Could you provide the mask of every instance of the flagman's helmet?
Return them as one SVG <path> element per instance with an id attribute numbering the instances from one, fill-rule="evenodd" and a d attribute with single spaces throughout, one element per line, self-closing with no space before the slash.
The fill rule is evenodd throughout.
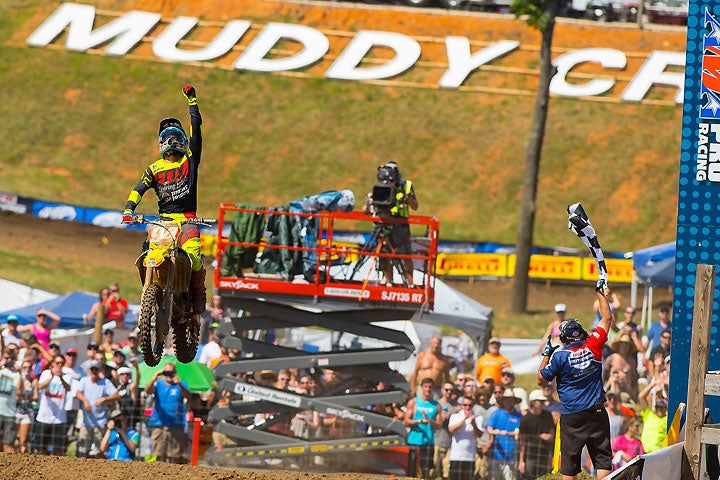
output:
<path id="1" fill-rule="evenodd" d="M 562 322 L 559 328 L 560 332 L 559 339 L 565 344 L 569 344 L 578 341 L 584 340 L 588 338 L 588 334 L 577 320 L 573 318 L 571 318 Z"/>

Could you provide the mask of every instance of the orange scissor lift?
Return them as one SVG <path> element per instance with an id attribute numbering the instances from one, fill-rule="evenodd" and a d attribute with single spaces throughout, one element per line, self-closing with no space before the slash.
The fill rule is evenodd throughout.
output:
<path id="1" fill-rule="evenodd" d="M 330 300 L 351 301 L 373 305 L 380 304 L 432 309 L 434 297 L 434 279 L 438 240 L 439 222 L 432 216 L 411 216 L 408 220 L 381 219 L 358 211 L 340 212 L 297 213 L 261 208 L 238 207 L 233 204 L 221 204 L 218 222 L 218 231 L 223 233 L 225 225 L 234 223 L 237 215 L 251 216 L 278 217 L 289 219 L 294 228 L 304 228 L 297 224 L 312 222 L 316 233 L 313 244 L 295 245 L 281 242 L 277 243 L 264 236 L 251 241 L 232 239 L 232 235 L 218 235 L 217 254 L 218 266 L 226 265 L 228 253 L 233 247 L 246 252 L 257 252 L 256 257 L 260 258 L 269 250 L 281 256 L 285 254 L 306 259 L 303 269 L 258 272 L 255 265 L 236 270 L 234 275 L 223 274 L 228 269 L 216 268 L 214 283 L 219 290 L 238 296 L 248 293 L 253 296 L 289 295 L 308 297 L 315 303 Z M 391 251 L 387 237 L 382 238 L 387 227 L 400 222 L 410 224 L 413 240 L 412 255 L 402 255 Z M 380 273 L 379 264 L 385 260 L 393 265 L 393 287 L 386 286 L 387 281 Z M 403 280 L 404 260 L 413 260 L 413 289 Z M 372 232 L 367 235 L 358 234 L 359 243 L 347 242 L 348 232 L 364 232 Z"/>
<path id="2" fill-rule="evenodd" d="M 223 346 L 243 352 L 244 357 L 218 366 L 214 371 L 221 389 L 230 394 L 226 402 L 213 408 L 208 416 L 216 431 L 233 440 L 234 446 L 207 450 L 206 459 L 210 464 L 261 467 L 268 456 L 293 464 L 298 456 L 306 459 L 297 463 L 308 465 L 312 456 L 325 456 L 324 469 L 352 470 L 414 475 L 414 450 L 405 446 L 406 428 L 396 419 L 372 412 L 366 407 L 406 401 L 410 388 L 405 378 L 389 367 L 388 362 L 408 360 L 416 348 L 406 333 L 375 322 L 415 319 L 433 309 L 439 223 L 434 217 L 412 216 L 406 222 L 410 224 L 412 247 L 409 255 L 396 254 L 389 243 L 390 226 L 398 220 L 383 219 L 360 212 L 338 212 L 298 213 L 279 209 L 222 204 L 219 211 L 217 254 L 214 283 L 226 309 L 240 313 L 215 329 Z M 242 379 L 245 372 L 286 369 L 335 369 L 343 380 L 315 397 L 259 386 Z M 340 348 L 335 342 L 329 351 L 312 351 L 279 345 L 262 332 L 303 327 L 328 330 L 335 336 L 346 334 L 379 341 L 381 348 Z M 280 426 L 300 411 L 316 410 L 322 417 L 343 418 L 349 426 L 345 433 L 307 439 L 285 434 Z M 386 262 L 392 266 L 392 287 L 381 270 Z M 256 414 L 274 412 L 271 420 L 252 423 Z M 382 383 L 387 387 L 381 391 L 367 390 L 367 385 Z M 368 433 L 359 434 L 357 425 L 369 426 Z M 412 273 L 408 275 L 407 263 L 412 262 Z"/>

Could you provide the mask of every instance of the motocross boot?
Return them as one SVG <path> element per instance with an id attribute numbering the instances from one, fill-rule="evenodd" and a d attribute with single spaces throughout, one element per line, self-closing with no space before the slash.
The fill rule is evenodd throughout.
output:
<path id="1" fill-rule="evenodd" d="M 205 281 L 206 271 L 203 267 L 200 271 L 191 271 L 190 288 L 192 298 L 193 314 L 198 315 L 202 314 L 206 308 L 206 292 Z"/>

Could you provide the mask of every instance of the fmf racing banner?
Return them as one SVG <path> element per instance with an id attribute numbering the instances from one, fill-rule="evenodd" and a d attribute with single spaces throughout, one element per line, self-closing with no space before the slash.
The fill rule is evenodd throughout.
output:
<path id="1" fill-rule="evenodd" d="M 688 19 L 680 168 L 673 308 L 673 339 L 671 351 L 670 398 L 669 411 L 675 411 L 679 403 L 687 401 L 689 356 L 693 315 L 696 264 L 720 264 L 720 3 L 712 0 L 690 0 Z M 720 370 L 720 336 L 712 335 L 708 370 Z M 714 418 L 720 418 L 720 397 L 708 396 L 706 402 Z M 712 328 L 717 330 L 720 294 L 717 289 L 720 282 L 716 278 L 715 306 L 712 318 Z"/>

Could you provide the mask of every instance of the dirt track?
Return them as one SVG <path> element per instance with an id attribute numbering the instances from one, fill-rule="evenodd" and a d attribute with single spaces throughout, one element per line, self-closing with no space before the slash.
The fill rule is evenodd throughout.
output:
<path id="1" fill-rule="evenodd" d="M 166 464 L 161 462 L 135 462 L 129 463 L 113 461 L 81 459 L 70 457 L 39 456 L 20 454 L 0 454 L 0 477 L 5 479 L 18 478 L 24 480 L 64 480 L 73 479 L 78 480 L 93 479 L 144 480 L 161 480 L 165 479 L 182 480 L 228 480 L 232 479 L 255 480 L 365 480 L 378 477 L 359 474 L 324 474 L 284 471 L 229 470 Z"/>

